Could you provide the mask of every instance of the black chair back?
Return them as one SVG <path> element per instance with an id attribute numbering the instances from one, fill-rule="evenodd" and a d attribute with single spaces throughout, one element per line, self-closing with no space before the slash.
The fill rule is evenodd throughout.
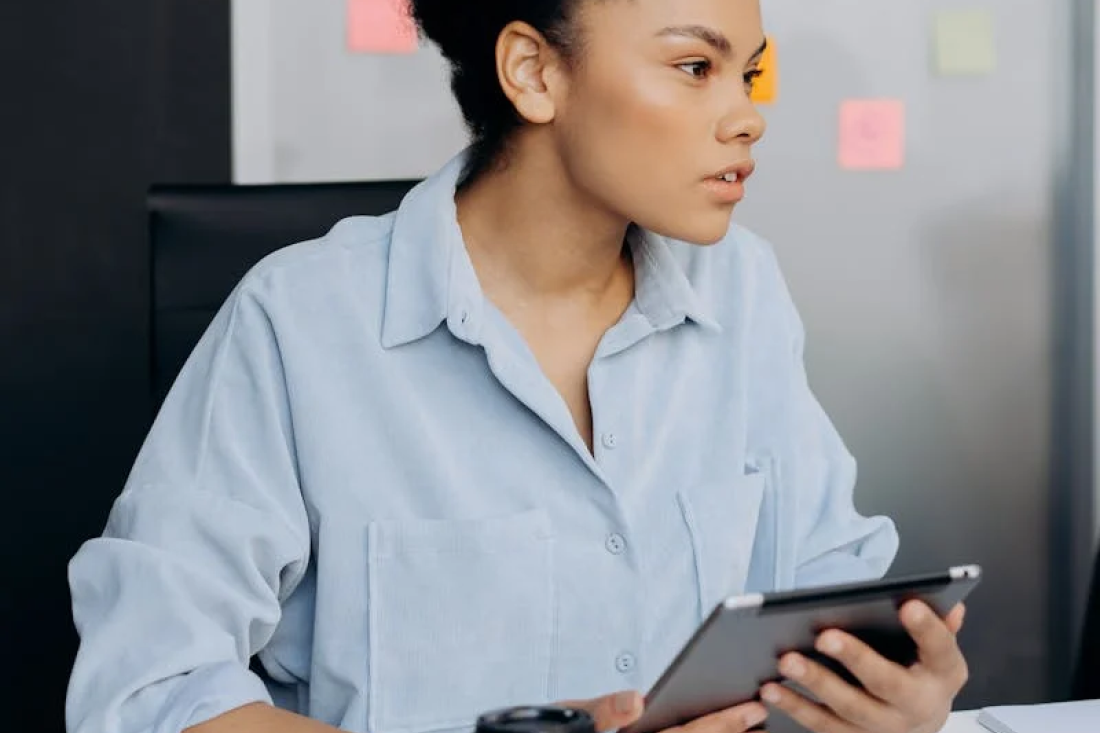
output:
<path id="1" fill-rule="evenodd" d="M 1100 548 L 1094 561 L 1090 593 L 1085 613 L 1080 646 L 1071 692 L 1071 698 L 1077 700 L 1100 699 Z"/>
<path id="2" fill-rule="evenodd" d="M 325 234 L 340 219 L 355 215 L 380 215 L 395 209 L 416 180 L 375 182 L 289 185 L 153 186 L 147 197 L 151 252 L 151 381 L 155 411 L 160 405 L 194 346 L 238 281 L 260 259 L 279 248 Z"/>

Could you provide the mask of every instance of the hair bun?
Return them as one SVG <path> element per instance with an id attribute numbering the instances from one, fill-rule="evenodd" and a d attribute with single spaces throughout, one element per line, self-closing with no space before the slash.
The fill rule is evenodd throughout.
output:
<path id="1" fill-rule="evenodd" d="M 465 7 L 454 0 L 408 0 L 410 11 L 423 36 L 437 45 L 445 57 L 461 65 L 480 50 L 483 54 L 487 44 L 490 49 L 495 45 L 495 36 L 503 25 L 494 29 L 493 39 L 483 37 L 487 28 L 493 28 L 496 24 L 487 15 L 498 15 L 503 6 L 507 7 L 510 3 L 498 0 L 478 3 Z"/>

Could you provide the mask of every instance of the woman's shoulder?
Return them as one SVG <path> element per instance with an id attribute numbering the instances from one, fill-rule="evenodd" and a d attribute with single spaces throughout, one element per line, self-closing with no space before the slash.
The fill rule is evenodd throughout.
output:
<path id="1" fill-rule="evenodd" d="M 268 254 L 251 267 L 243 280 L 244 284 L 259 287 L 290 284 L 300 288 L 312 284 L 333 284 L 330 277 L 351 268 L 360 271 L 384 267 L 388 254 L 395 212 L 380 216 L 353 216 L 338 221 L 324 234 L 316 238 L 286 245 Z"/>
<path id="2" fill-rule="evenodd" d="M 231 319 L 238 331 L 256 328 L 265 333 L 274 330 L 285 344 L 293 344 L 296 337 L 341 341 L 358 324 L 376 322 L 383 310 L 387 268 L 394 214 L 379 216 L 355 216 L 338 221 L 321 236 L 279 248 L 256 262 L 239 280 L 221 308 L 227 313 L 237 313 L 239 317 Z M 252 318 L 241 318 L 239 314 L 253 314 Z"/>
<path id="3" fill-rule="evenodd" d="M 336 313 L 379 309 L 385 282 L 385 271 L 393 222 L 393 213 L 381 216 L 355 216 L 340 220 L 318 237 L 280 247 L 253 264 L 238 281 L 223 307 L 234 310 L 244 304 L 246 308 L 258 308 L 274 326 L 315 328 L 327 321 L 335 325 L 347 319 L 332 317 Z"/>

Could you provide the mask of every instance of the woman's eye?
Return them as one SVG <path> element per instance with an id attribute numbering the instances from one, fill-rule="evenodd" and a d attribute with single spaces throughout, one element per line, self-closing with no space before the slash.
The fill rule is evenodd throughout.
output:
<path id="1" fill-rule="evenodd" d="M 762 77 L 763 71 L 759 69 L 754 69 L 744 74 L 743 79 L 745 86 L 750 90 L 754 87 L 756 80 Z"/>
<path id="2" fill-rule="evenodd" d="M 711 68 L 711 65 L 709 61 L 702 60 L 681 64 L 677 66 L 696 79 L 705 79 Z"/>

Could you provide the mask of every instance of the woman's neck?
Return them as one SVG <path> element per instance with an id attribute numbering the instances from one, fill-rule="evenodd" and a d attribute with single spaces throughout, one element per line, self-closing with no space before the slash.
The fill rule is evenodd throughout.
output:
<path id="1" fill-rule="evenodd" d="M 486 171 L 456 196 L 459 224 L 470 256 L 485 292 L 492 299 L 531 301 L 585 300 L 597 304 L 612 292 L 621 292 L 624 277 L 632 278 L 632 268 L 624 252 L 624 239 L 628 224 L 576 187 L 567 175 L 555 151 L 539 145 L 537 140 L 515 140 L 507 165 Z"/>

